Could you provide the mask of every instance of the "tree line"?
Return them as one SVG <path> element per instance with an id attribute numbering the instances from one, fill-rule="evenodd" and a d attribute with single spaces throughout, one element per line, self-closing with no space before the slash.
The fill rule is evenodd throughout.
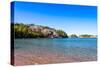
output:
<path id="1" fill-rule="evenodd" d="M 14 38 L 51 38 L 49 36 L 45 36 L 45 34 L 44 34 L 40 31 L 34 31 L 28 27 L 32 26 L 36 26 L 33 24 L 24 24 L 20 23 L 19 25 L 19 23 L 13 24 L 12 22 L 11 27 L 11 32 L 14 36 Z M 58 30 L 54 29 L 55 31 L 59 36 L 58 37 L 64 38 L 68 38 L 68 37 L 67 33 L 62 30 Z M 45 27 L 48 28 L 49 30 L 49 27 Z M 50 34 L 49 33 L 49 35 L 50 35 Z M 52 37 L 52 34 L 51 35 Z"/>
<path id="2" fill-rule="evenodd" d="M 53 33 L 51 30 L 50 33 L 48 34 L 47 35 L 40 31 L 34 31 L 28 27 L 33 26 L 37 26 L 34 24 L 29 24 L 15 23 L 16 24 L 11 23 L 11 32 L 13 36 L 14 34 L 14 38 L 52 38 L 50 37 L 57 38 L 95 38 L 97 37 L 92 35 L 86 34 L 85 34 L 77 36 L 76 34 L 72 34 L 69 36 L 68 37 L 67 33 L 62 30 L 59 30 L 53 29 Z M 47 29 L 50 30 L 52 29 L 52 28 L 45 26 L 40 26 L 45 28 Z M 53 35 L 54 31 L 55 32 L 57 36 Z M 47 32 L 46 31 L 46 33 L 47 33 Z"/>

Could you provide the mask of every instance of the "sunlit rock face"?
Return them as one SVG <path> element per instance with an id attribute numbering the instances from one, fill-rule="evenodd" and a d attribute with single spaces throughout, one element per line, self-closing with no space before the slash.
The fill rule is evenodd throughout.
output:
<path id="1" fill-rule="evenodd" d="M 55 37 L 59 37 L 59 35 L 56 31 L 56 30 L 48 27 L 38 26 L 33 25 L 35 26 L 30 26 L 29 29 L 30 29 L 34 32 L 40 32 L 46 37 L 51 37 L 51 38 Z"/>
<path id="2" fill-rule="evenodd" d="M 43 30 L 43 27 L 37 26 L 30 26 L 29 28 L 33 31 L 37 32 Z"/>

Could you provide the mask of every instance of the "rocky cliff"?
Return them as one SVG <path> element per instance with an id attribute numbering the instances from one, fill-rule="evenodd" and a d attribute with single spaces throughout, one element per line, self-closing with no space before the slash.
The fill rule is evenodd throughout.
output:
<path id="1" fill-rule="evenodd" d="M 32 24 L 31 25 L 21 24 L 14 24 L 14 28 L 15 32 L 14 31 L 15 35 L 15 39 L 16 37 L 19 38 L 67 38 L 68 37 L 66 32 L 62 31 L 64 30 L 59 30 L 45 26 L 36 25 Z"/>

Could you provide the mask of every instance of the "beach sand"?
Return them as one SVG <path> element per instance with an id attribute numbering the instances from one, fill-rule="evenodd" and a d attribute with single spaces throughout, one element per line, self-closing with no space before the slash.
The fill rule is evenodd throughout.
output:
<path id="1" fill-rule="evenodd" d="M 88 56 L 90 57 L 86 57 L 82 56 L 84 57 L 80 56 L 75 56 L 67 55 L 56 53 L 33 53 L 26 51 L 15 50 L 14 55 L 14 65 L 16 66 L 29 65 L 45 64 L 50 64 L 59 63 L 63 63 L 76 62 L 90 61 L 96 61 L 97 60 L 96 57 L 92 57 Z"/>

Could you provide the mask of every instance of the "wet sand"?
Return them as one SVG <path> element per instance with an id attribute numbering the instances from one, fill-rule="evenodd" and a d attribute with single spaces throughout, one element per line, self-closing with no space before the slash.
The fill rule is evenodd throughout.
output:
<path id="1" fill-rule="evenodd" d="M 33 53 L 26 51 L 15 50 L 14 59 L 14 64 L 15 66 L 28 65 L 44 64 L 48 64 L 61 63 L 77 62 L 90 61 L 96 61 L 97 60 L 96 57 L 89 57 L 91 56 L 87 57 L 82 56 L 84 57 L 80 56 L 77 56 L 65 55 L 57 53 L 44 53 L 46 52 L 42 53 Z"/>

